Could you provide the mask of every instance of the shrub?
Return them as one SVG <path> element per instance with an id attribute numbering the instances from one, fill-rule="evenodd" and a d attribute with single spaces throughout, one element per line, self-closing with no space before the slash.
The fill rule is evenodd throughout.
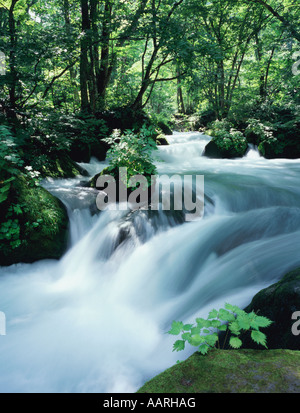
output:
<path id="1" fill-rule="evenodd" d="M 122 135 L 119 130 L 115 130 L 111 136 L 105 140 L 111 147 L 107 153 L 107 158 L 109 161 L 109 166 L 105 169 L 113 175 L 115 179 L 119 178 L 119 168 L 127 168 L 127 176 L 128 180 L 122 182 L 129 188 L 133 188 L 129 182 L 130 178 L 136 175 L 142 175 L 147 178 L 148 186 L 151 186 L 151 176 L 156 174 L 156 168 L 153 162 L 152 152 L 157 149 L 157 147 L 153 139 L 153 128 L 149 127 L 143 126 L 138 134 L 131 130 L 126 130 Z M 125 177 L 120 177 L 123 181 Z"/>
<path id="2" fill-rule="evenodd" d="M 263 123 L 257 119 L 249 119 L 247 122 L 247 127 L 245 131 L 245 135 L 247 139 L 248 142 L 257 145 L 263 141 L 267 139 L 272 138 L 273 134 L 273 130 L 274 130 L 270 124 Z"/>

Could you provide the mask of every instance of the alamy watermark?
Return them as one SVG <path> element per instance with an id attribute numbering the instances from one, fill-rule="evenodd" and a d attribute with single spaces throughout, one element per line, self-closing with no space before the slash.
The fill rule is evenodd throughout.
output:
<path id="1" fill-rule="evenodd" d="M 291 330 L 293 335 L 296 336 L 300 335 L 300 311 L 297 311 L 292 314 L 292 320 L 297 320 L 294 324 L 293 322 L 292 328 Z"/>
<path id="2" fill-rule="evenodd" d="M 6 73 L 6 62 L 5 55 L 4 53 L 0 51 L 0 75 L 5 75 Z"/>
<path id="3" fill-rule="evenodd" d="M 6 335 L 6 317 L 4 312 L 0 312 L 0 335 Z"/>
<path id="4" fill-rule="evenodd" d="M 96 182 L 96 188 L 100 190 L 96 200 L 96 205 L 99 210 L 104 210 L 108 208 L 114 210 L 128 210 L 149 209 L 153 211 L 163 210 L 166 211 L 180 211 L 184 212 L 186 221 L 192 221 L 203 217 L 204 213 L 204 175 L 171 175 L 157 175 L 151 177 L 151 185 L 149 185 L 147 178 L 142 175 L 136 175 L 127 180 L 127 168 L 119 168 L 119 178 L 118 182 L 113 176 L 107 174 L 99 176 Z M 127 186 L 124 182 L 128 183 L 134 189 L 129 192 Z"/>

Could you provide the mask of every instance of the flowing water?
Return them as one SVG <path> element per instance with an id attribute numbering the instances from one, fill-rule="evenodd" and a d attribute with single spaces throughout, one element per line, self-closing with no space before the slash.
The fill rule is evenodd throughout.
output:
<path id="1" fill-rule="evenodd" d="M 165 211 L 105 211 L 95 215 L 95 191 L 81 186 L 82 177 L 66 180 L 47 180 L 44 186 L 64 202 L 69 212 L 70 224 L 69 248 L 61 260 L 45 260 L 29 264 L 20 264 L 0 268 L 0 310 L 6 313 L 6 336 L 0 336 L 0 392 L 134 392 L 147 380 L 175 363 L 188 357 L 196 349 L 189 349 L 181 353 L 172 353 L 173 336 L 165 334 L 173 320 L 192 321 L 198 316 L 206 316 L 212 308 L 221 308 L 226 301 L 245 308 L 256 292 L 280 279 L 287 271 L 300 265 L 299 247 L 300 243 L 300 160 L 266 160 L 252 147 L 243 159 L 229 160 L 213 160 L 202 156 L 203 150 L 210 138 L 199 133 L 176 133 L 169 138 L 170 146 L 159 147 L 157 165 L 159 174 L 204 174 L 206 203 L 205 218 L 185 223 L 175 214 Z M 106 166 L 94 159 L 86 168 L 91 176 Z"/>

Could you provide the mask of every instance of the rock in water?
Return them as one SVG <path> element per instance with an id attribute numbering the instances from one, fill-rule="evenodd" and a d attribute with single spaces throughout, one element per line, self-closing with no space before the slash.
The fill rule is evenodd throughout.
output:
<path id="1" fill-rule="evenodd" d="M 1 205 L 1 212 L 0 235 L 1 239 L 0 256 L 0 265 L 5 266 L 21 262 L 29 263 L 43 259 L 59 259 L 63 254 L 67 248 L 69 223 L 68 216 L 66 209 L 62 202 L 40 186 L 36 186 L 26 181 L 25 177 L 20 177 L 15 181 L 10 194 L 9 203 L 6 205 Z"/>
<path id="2" fill-rule="evenodd" d="M 185 361 L 175 365 L 152 379 L 139 389 L 138 393 L 219 393 L 298 393 L 300 390 L 300 383 L 299 379 L 300 371 L 300 351 L 284 350 L 271 350 L 267 351 L 259 350 L 212 350 L 205 356 L 195 353 Z"/>
<path id="3" fill-rule="evenodd" d="M 285 275 L 282 280 L 262 290 L 256 294 L 249 305 L 244 311 L 249 312 L 254 311 L 260 315 L 267 317 L 274 322 L 270 327 L 265 328 L 263 332 L 267 335 L 267 344 L 269 349 L 277 349 L 282 348 L 296 350 L 300 350 L 300 335 L 293 334 L 292 327 L 296 320 L 291 318 L 295 312 L 300 311 L 300 269 L 297 269 Z M 257 348 L 259 347 L 249 340 L 244 344 L 249 348 Z M 298 328 L 300 332 L 300 327 Z"/>

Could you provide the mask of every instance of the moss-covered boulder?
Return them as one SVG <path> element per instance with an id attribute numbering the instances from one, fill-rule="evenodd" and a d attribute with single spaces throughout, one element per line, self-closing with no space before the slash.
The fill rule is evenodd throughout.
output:
<path id="1" fill-rule="evenodd" d="M 60 201 L 46 190 L 40 186 L 36 186 L 33 182 L 29 182 L 22 175 L 13 182 L 7 201 L 0 204 L 0 212 L 1 216 L 0 229 L 0 266 L 5 266 L 20 262 L 24 262 L 28 263 L 43 259 L 59 259 L 67 248 L 69 223 L 66 209 Z"/>
<path id="2" fill-rule="evenodd" d="M 220 159 L 225 158 L 239 158 L 243 157 L 247 153 L 248 147 L 248 143 L 246 138 L 241 131 L 236 130 L 231 122 L 227 119 L 221 119 L 213 122 L 209 125 L 209 129 L 206 130 L 206 134 L 212 136 L 211 140 L 206 146 L 203 153 L 203 156 Z"/>
<path id="3" fill-rule="evenodd" d="M 228 158 L 230 159 L 235 158 L 239 158 L 244 157 L 248 149 L 248 144 L 246 140 L 240 132 L 236 132 L 232 134 L 225 133 L 223 137 L 219 135 L 214 137 L 206 146 L 203 155 L 204 156 L 211 158 L 223 159 Z"/>
<path id="4" fill-rule="evenodd" d="M 84 176 L 88 176 L 87 171 L 75 162 L 70 156 L 67 152 L 61 152 L 57 154 L 53 153 L 46 157 L 44 164 L 35 165 L 35 162 L 31 161 L 31 165 L 33 165 L 40 172 L 42 177 L 63 178 L 72 178 L 80 175 Z"/>
<path id="5" fill-rule="evenodd" d="M 156 142 L 157 146 L 168 146 L 169 144 L 169 143 L 166 137 L 164 136 L 166 135 L 161 134 L 156 137 Z"/>
<path id="6" fill-rule="evenodd" d="M 253 350 L 213 350 L 205 356 L 195 353 L 185 361 L 175 365 L 152 379 L 142 386 L 137 393 L 300 393 L 300 351 L 282 350 L 271 350 L 267 351 Z"/>
<path id="7" fill-rule="evenodd" d="M 173 133 L 169 125 L 166 123 L 162 121 L 159 121 L 157 124 L 158 128 L 161 130 L 163 134 L 168 135 L 172 135 Z"/>
<path id="8" fill-rule="evenodd" d="M 278 123 L 274 124 L 272 136 L 267 137 L 259 142 L 258 149 L 262 156 L 268 159 L 280 158 L 295 159 L 300 158 L 300 121 L 294 120 L 284 123 Z"/>
<path id="9" fill-rule="evenodd" d="M 258 149 L 261 155 L 268 159 L 284 158 L 289 159 L 296 159 L 300 158 L 300 133 L 296 140 L 281 140 L 277 138 L 273 138 L 262 141 L 258 146 Z"/>
<path id="10" fill-rule="evenodd" d="M 300 335 L 294 335 L 292 332 L 292 326 L 295 322 L 292 318 L 292 314 L 300 310 L 300 269 L 297 269 L 285 275 L 282 280 L 262 290 L 256 294 L 245 311 L 249 312 L 254 311 L 260 315 L 268 317 L 274 323 L 269 327 L 264 329 L 264 332 L 267 336 L 267 340 L 268 348 L 273 349 L 283 348 L 288 349 L 300 350 Z M 262 348 L 246 338 L 244 341 L 244 347 L 251 348 Z"/>
<path id="11" fill-rule="evenodd" d="M 136 188 L 131 187 L 127 187 L 124 181 L 124 177 L 119 176 L 119 172 L 117 169 L 109 170 L 108 168 L 104 168 L 101 172 L 92 177 L 85 185 L 87 187 L 98 189 L 97 185 L 97 181 L 100 176 L 108 175 L 111 179 L 110 178 L 106 179 L 106 185 L 102 192 L 106 193 L 106 187 L 114 182 L 116 183 L 115 192 L 116 197 L 115 202 L 120 202 L 120 190 L 125 194 L 127 201 L 132 193 L 133 193 Z M 155 182 L 153 186 L 151 185 L 144 189 L 147 193 L 147 200 L 150 205 L 153 193 L 155 186 Z M 120 189 L 120 184 L 122 186 Z M 126 178 L 129 179 L 129 177 Z"/>

